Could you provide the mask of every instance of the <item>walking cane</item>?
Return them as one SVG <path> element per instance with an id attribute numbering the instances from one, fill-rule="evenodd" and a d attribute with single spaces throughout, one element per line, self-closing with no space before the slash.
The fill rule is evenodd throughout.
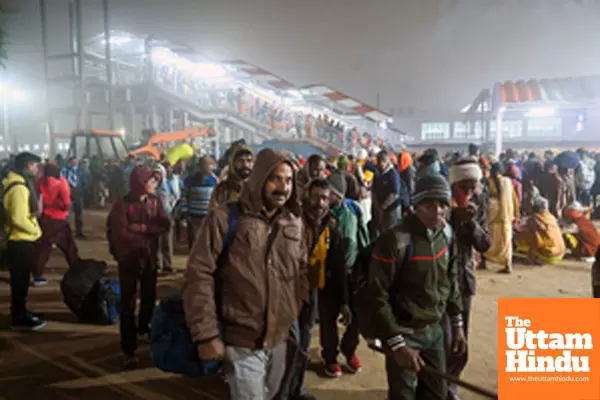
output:
<path id="1" fill-rule="evenodd" d="M 438 370 L 426 365 L 421 367 L 421 370 L 426 372 L 432 375 L 445 380 L 450 383 L 454 384 L 470 391 L 485 397 L 489 399 L 498 400 L 498 394 L 470 383 L 466 382 L 447 373 Z M 385 354 L 385 351 L 381 348 L 370 343 L 369 347 L 373 350 L 382 354 Z"/>

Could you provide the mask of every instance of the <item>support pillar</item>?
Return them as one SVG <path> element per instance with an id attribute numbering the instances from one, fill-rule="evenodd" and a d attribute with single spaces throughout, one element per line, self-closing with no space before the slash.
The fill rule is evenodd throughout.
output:
<path id="1" fill-rule="evenodd" d="M 498 112 L 496 116 L 496 126 L 495 149 L 495 155 L 498 160 L 501 153 L 502 153 L 503 137 L 503 122 L 504 114 L 505 110 L 501 108 Z"/>

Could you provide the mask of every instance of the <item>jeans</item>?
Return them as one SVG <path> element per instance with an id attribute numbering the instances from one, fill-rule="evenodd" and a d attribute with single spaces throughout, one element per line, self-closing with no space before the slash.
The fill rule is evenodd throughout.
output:
<path id="1" fill-rule="evenodd" d="M 285 370 L 287 343 L 283 343 L 272 349 L 252 349 L 230 346 L 226 347 L 224 368 L 226 379 L 229 385 L 230 395 L 230 400 L 271 400 L 277 395 Z"/>
<path id="2" fill-rule="evenodd" d="M 170 229 L 159 237 L 159 250 L 158 257 L 159 265 L 163 270 L 168 269 L 172 267 L 173 251 L 173 241 L 174 229 L 173 220 L 171 220 L 171 224 Z"/>
<path id="3" fill-rule="evenodd" d="M 451 320 L 446 314 L 443 320 L 443 325 L 445 337 L 446 353 L 447 362 L 446 364 L 448 373 L 458 379 L 468 363 L 468 349 L 464 354 L 459 356 L 452 353 L 452 344 L 453 340 Z M 472 296 L 463 294 L 462 296 L 463 310 L 462 314 L 463 322 L 463 327 L 465 335 L 468 338 L 469 331 L 470 315 L 472 300 Z M 456 385 L 449 385 L 448 388 L 449 394 L 456 394 Z"/>
<path id="4" fill-rule="evenodd" d="M 83 235 L 83 195 L 71 195 L 71 209 L 75 215 L 75 225 L 76 235 L 79 236 Z M 70 188 L 73 191 L 77 191 L 77 189 Z M 67 220 L 68 222 L 70 219 L 70 214 Z"/>
<path id="5" fill-rule="evenodd" d="M 119 281 L 121 293 L 120 310 L 120 324 L 121 346 L 124 353 L 128 356 L 133 356 L 137 348 L 137 334 L 142 334 L 149 333 L 152 316 L 156 300 L 157 272 L 154 263 L 148 260 L 130 260 L 127 265 L 123 264 L 119 264 Z M 138 281 L 140 284 L 140 295 L 141 299 L 139 317 L 137 327 L 135 319 L 135 311 Z"/>
<path id="6" fill-rule="evenodd" d="M 309 302 L 304 304 L 297 321 L 290 330 L 290 338 L 288 339 L 287 354 L 287 362 L 285 374 L 283 378 L 278 396 L 279 400 L 293 399 L 306 393 L 304 386 L 304 376 L 310 360 L 310 356 L 309 351 L 311 342 L 312 330 L 316 322 L 318 301 L 316 289 L 309 293 Z"/>
<path id="7" fill-rule="evenodd" d="M 11 301 L 11 314 L 13 324 L 18 322 L 25 318 L 27 313 L 26 304 L 28 293 L 31 272 L 35 265 L 35 243 L 26 241 L 9 241 L 7 251 L 8 260 L 10 275 Z"/>

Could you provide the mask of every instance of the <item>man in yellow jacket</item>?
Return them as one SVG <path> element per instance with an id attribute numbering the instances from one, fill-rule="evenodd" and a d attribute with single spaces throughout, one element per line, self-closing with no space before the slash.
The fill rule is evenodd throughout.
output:
<path id="1" fill-rule="evenodd" d="M 2 182 L 4 193 L 3 203 L 4 209 L 4 229 L 8 238 L 7 249 L 7 257 L 10 273 L 11 299 L 11 313 L 13 329 L 36 330 L 43 328 L 46 324 L 34 314 L 27 310 L 26 305 L 31 270 L 35 262 L 35 243 L 42 235 L 37 219 L 37 198 L 34 186 L 34 180 L 40 164 L 40 158 L 33 154 L 25 152 L 19 154 L 15 159 L 15 167 Z"/>

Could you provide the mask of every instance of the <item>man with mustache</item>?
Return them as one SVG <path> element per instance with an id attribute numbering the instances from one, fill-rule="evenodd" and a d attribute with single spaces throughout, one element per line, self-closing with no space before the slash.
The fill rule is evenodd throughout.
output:
<path id="1" fill-rule="evenodd" d="M 463 329 L 462 302 L 455 259 L 456 249 L 453 243 L 453 233 L 446 220 L 451 204 L 451 191 L 448 183 L 442 175 L 425 175 L 417 181 L 413 198 L 414 210 L 399 224 L 383 233 L 377 241 L 372 253 L 368 274 L 367 298 L 373 331 L 386 345 L 388 351 L 386 355 L 386 367 L 388 386 L 388 399 L 393 400 L 406 400 L 418 398 L 423 399 L 447 399 L 446 381 L 421 369 L 424 364 L 443 373 L 446 369 L 446 356 L 443 330 L 441 324 L 443 316 L 447 313 L 452 324 L 453 354 L 460 355 L 466 351 L 466 341 Z"/>
<path id="2" fill-rule="evenodd" d="M 201 228 L 189 257 L 183 285 L 183 301 L 188 325 L 201 360 L 225 360 L 225 372 L 232 400 L 259 399 L 270 400 L 276 396 L 285 370 L 287 342 L 291 326 L 296 322 L 302 306 L 308 299 L 307 252 L 301 211 L 296 198 L 295 177 L 291 161 L 280 152 L 266 148 L 257 155 L 255 166 L 237 202 L 219 206 L 210 210 Z M 237 222 L 226 252 L 222 258 L 225 234 L 229 231 L 230 212 L 237 212 Z"/>
<path id="3" fill-rule="evenodd" d="M 239 144 L 235 149 L 231 158 L 228 170 L 227 178 L 218 184 L 212 193 L 210 204 L 211 209 L 225 203 L 237 201 L 240 196 L 243 184 L 247 181 L 252 171 L 254 164 L 254 154 L 250 148 L 243 144 Z"/>
<path id="4" fill-rule="evenodd" d="M 304 376 L 309 359 L 309 353 L 311 338 L 311 332 L 316 322 L 317 310 L 317 293 L 327 292 L 341 299 L 343 320 L 347 325 L 351 320 L 351 315 L 349 307 L 346 274 L 347 269 L 345 263 L 342 239 L 337 229 L 337 221 L 328 215 L 331 190 L 328 181 L 322 178 L 316 178 L 309 183 L 306 200 L 303 205 L 305 232 L 309 258 L 309 281 L 310 287 L 309 302 L 305 304 L 300 313 L 297 323 L 293 325 L 288 342 L 287 368 L 278 397 L 282 400 L 310 400 L 316 398 L 307 392 L 304 386 Z"/>

